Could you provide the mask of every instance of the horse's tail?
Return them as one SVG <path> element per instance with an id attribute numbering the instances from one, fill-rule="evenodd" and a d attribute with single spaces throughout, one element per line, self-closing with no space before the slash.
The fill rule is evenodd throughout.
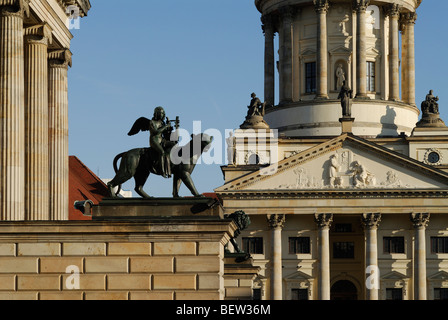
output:
<path id="1" fill-rule="evenodd" d="M 118 165 L 118 161 L 127 153 L 125 152 L 123 153 L 122 153 L 116 156 L 113 162 L 113 165 L 115 173 L 118 173 L 119 170 Z"/>
<path id="2" fill-rule="evenodd" d="M 115 173 L 117 174 L 119 170 L 118 165 L 118 161 L 123 158 L 126 153 L 127 152 L 125 152 L 118 155 L 114 158 L 113 165 Z M 118 188 L 116 192 L 116 196 L 117 195 L 121 192 L 121 184 L 117 186 Z"/>

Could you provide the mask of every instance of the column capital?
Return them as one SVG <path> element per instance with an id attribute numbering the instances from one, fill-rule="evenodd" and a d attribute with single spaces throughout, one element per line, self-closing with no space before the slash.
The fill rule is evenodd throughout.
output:
<path id="1" fill-rule="evenodd" d="M 370 4 L 370 0 L 353 0 L 353 7 L 357 12 L 361 12 L 365 13 L 367 9 L 367 8 Z"/>
<path id="2" fill-rule="evenodd" d="M 379 213 L 367 213 L 363 214 L 361 219 L 362 221 L 363 227 L 366 229 L 374 229 L 378 228 L 379 224 L 381 221 L 381 214 Z"/>
<path id="3" fill-rule="evenodd" d="M 0 12 L 2 16 L 17 16 L 23 18 L 24 16 L 29 17 L 30 12 L 29 9 L 29 4 L 30 0 L 0 0 Z"/>
<path id="4" fill-rule="evenodd" d="M 400 18 L 401 6 L 398 4 L 389 4 L 389 5 L 385 7 L 385 14 L 390 17 L 393 18 L 398 19 Z"/>
<path id="5" fill-rule="evenodd" d="M 41 43 L 46 45 L 51 44 L 52 44 L 52 30 L 50 26 L 46 23 L 42 23 L 42 24 L 35 25 L 24 29 L 25 43 Z"/>
<path id="6" fill-rule="evenodd" d="M 315 221 L 319 228 L 320 229 L 328 229 L 330 228 L 333 221 L 333 214 L 315 214 Z"/>
<path id="7" fill-rule="evenodd" d="M 320 14 L 324 14 L 328 13 L 328 11 L 330 7 L 329 1 L 327 0 L 313 0 L 316 12 Z"/>
<path id="8" fill-rule="evenodd" d="M 72 54 L 70 50 L 68 49 L 63 49 L 61 50 L 50 51 L 48 54 L 49 64 L 49 66 L 53 68 L 58 67 L 60 67 L 67 68 L 68 66 L 72 67 Z"/>
<path id="9" fill-rule="evenodd" d="M 415 229 L 426 229 L 429 223 L 430 215 L 429 213 L 411 213 L 410 219 Z"/>
<path id="10" fill-rule="evenodd" d="M 416 12 L 408 12 L 406 13 L 402 13 L 401 16 L 401 22 L 406 25 L 411 24 L 415 24 L 418 16 Z"/>
<path id="11" fill-rule="evenodd" d="M 269 29 L 270 33 L 275 35 L 276 29 L 275 31 L 275 26 L 276 18 L 274 17 L 270 14 L 266 15 L 264 15 L 261 17 L 262 27 L 263 33 L 266 34 Z"/>
<path id="12" fill-rule="evenodd" d="M 274 214 L 272 215 L 268 215 L 267 219 L 269 226 L 270 229 L 283 229 L 285 221 L 286 221 L 285 216 L 286 215 L 278 214 Z"/>

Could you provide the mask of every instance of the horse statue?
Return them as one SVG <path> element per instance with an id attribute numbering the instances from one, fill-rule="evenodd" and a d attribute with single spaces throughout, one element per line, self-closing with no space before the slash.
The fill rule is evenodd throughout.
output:
<path id="1" fill-rule="evenodd" d="M 137 148 L 120 154 L 116 156 L 113 163 L 116 174 L 115 178 L 107 184 L 111 197 L 116 198 L 122 185 L 133 177 L 135 181 L 135 190 L 137 194 L 144 198 L 152 198 L 143 189 L 144 186 L 151 173 L 157 175 L 164 175 L 163 169 L 160 165 L 160 157 L 157 151 L 152 148 Z M 170 154 L 175 154 L 178 161 L 170 161 L 170 167 L 173 178 L 173 197 L 178 198 L 182 181 L 195 197 L 203 197 L 197 191 L 192 179 L 191 175 L 201 155 L 209 150 L 214 138 L 206 134 L 200 134 L 198 135 L 192 135 L 191 141 L 183 147 L 175 146 Z M 119 187 L 118 191 L 114 192 L 115 187 Z M 118 162 L 121 158 L 120 166 L 118 168 Z"/>

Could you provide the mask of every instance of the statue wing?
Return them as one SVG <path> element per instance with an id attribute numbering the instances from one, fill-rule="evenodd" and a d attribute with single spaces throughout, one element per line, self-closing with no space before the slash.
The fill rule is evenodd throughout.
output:
<path id="1" fill-rule="evenodd" d="M 130 136 L 136 135 L 142 131 L 149 131 L 150 129 L 150 120 L 144 117 L 141 117 L 136 121 L 128 134 Z"/>

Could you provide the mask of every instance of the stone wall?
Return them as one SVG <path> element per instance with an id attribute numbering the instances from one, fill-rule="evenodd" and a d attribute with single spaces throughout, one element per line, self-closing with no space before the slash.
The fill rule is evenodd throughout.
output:
<path id="1" fill-rule="evenodd" d="M 206 299 L 223 299 L 225 294 L 223 277 L 224 271 L 224 248 L 235 230 L 235 224 L 228 220 L 216 219 L 187 219 L 183 218 L 133 222 L 0 222 L 0 299 L 41 300 L 99 300 L 103 299 L 132 300 L 155 299 L 169 300 Z"/>

